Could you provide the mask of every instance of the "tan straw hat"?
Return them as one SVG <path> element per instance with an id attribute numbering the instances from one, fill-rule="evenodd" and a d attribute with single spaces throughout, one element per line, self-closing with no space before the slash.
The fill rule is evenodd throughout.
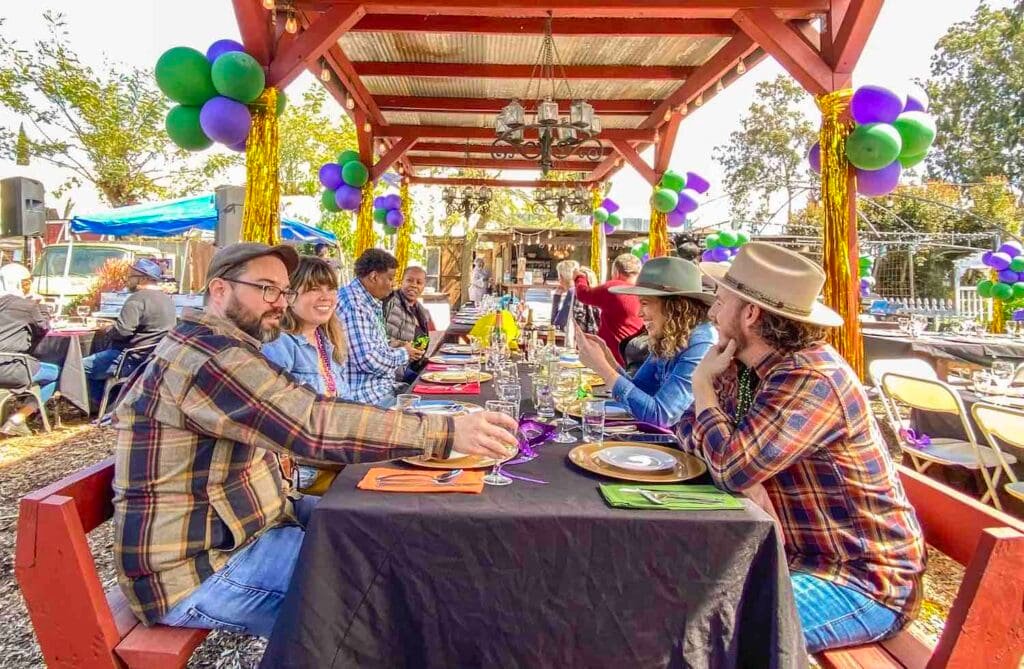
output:
<path id="1" fill-rule="evenodd" d="M 799 254 L 776 245 L 763 242 L 751 242 L 742 246 L 730 266 L 706 262 L 700 263 L 700 269 L 715 281 L 717 285 L 766 310 L 796 321 L 814 324 L 825 327 L 836 327 L 844 324 L 840 315 L 817 300 L 825 281 L 825 274 L 819 266 Z"/>

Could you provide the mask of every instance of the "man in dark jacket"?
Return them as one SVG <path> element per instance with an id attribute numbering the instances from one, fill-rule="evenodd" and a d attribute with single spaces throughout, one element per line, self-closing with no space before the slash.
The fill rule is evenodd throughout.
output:
<path id="1" fill-rule="evenodd" d="M 426 272 L 422 267 L 410 266 L 404 272 L 400 288 L 393 291 L 384 301 L 383 310 L 385 325 L 390 344 L 395 348 L 409 343 L 422 350 L 426 348 L 431 330 L 435 329 L 428 311 L 418 300 L 424 290 L 426 281 Z M 411 362 L 400 375 L 400 379 L 410 383 L 426 364 L 425 357 Z"/>

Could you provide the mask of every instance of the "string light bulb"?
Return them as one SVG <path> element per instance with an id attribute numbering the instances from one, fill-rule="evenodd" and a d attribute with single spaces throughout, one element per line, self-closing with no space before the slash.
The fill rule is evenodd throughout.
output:
<path id="1" fill-rule="evenodd" d="M 363 128 L 364 133 L 368 133 L 367 134 L 371 132 L 372 128 L 371 124 L 369 122 L 365 122 L 367 123 L 364 123 Z"/>
<path id="2" fill-rule="evenodd" d="M 354 100 L 350 95 L 346 95 L 345 105 L 348 110 L 351 110 L 355 108 L 355 104 Z"/>
<path id="3" fill-rule="evenodd" d="M 744 61 L 740 60 L 737 66 L 736 71 L 739 76 L 745 73 L 747 69 Z"/>
<path id="4" fill-rule="evenodd" d="M 287 18 L 285 22 L 285 31 L 291 34 L 296 34 L 298 31 L 298 22 L 294 11 L 289 11 Z"/>
<path id="5" fill-rule="evenodd" d="M 716 93 L 720 93 L 724 90 L 724 86 L 721 79 L 719 79 L 716 83 L 715 89 Z"/>
<path id="6" fill-rule="evenodd" d="M 331 72 L 327 65 L 326 61 L 321 61 L 321 69 L 319 77 L 321 81 L 325 82 L 329 82 L 331 79 Z"/>
<path id="7" fill-rule="evenodd" d="M 263 0 L 262 3 L 263 8 L 269 11 L 273 11 L 276 7 L 275 0 Z"/>
<path id="8" fill-rule="evenodd" d="M 703 92 L 701 92 L 697 97 L 694 103 L 696 107 L 700 107 L 703 105 L 704 101 L 703 96 Z"/>

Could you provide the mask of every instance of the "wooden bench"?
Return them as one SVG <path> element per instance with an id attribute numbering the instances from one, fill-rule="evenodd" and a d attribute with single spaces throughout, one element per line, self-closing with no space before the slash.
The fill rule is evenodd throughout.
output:
<path id="1" fill-rule="evenodd" d="M 209 631 L 161 626 L 146 627 L 136 620 L 117 584 L 105 593 L 89 550 L 87 535 L 113 515 L 112 499 L 113 459 L 108 459 L 28 495 L 20 501 L 15 560 L 15 572 L 45 660 L 49 667 L 160 669 L 185 666 L 192 653 Z"/>
<path id="2" fill-rule="evenodd" d="M 933 648 L 906 629 L 882 642 L 824 652 L 815 657 L 823 667 L 835 669 L 880 669 L 898 667 L 935 669 L 941 667 L 1000 669 L 1018 669 L 1024 650 L 1024 523 L 945 486 L 909 468 L 898 466 L 900 475 L 908 497 L 916 512 L 927 542 L 965 567 L 965 574 L 937 644 Z"/>

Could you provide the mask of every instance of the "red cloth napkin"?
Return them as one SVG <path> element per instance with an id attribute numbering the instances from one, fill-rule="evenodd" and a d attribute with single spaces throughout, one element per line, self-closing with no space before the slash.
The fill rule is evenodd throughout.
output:
<path id="1" fill-rule="evenodd" d="M 462 369 L 461 365 L 454 364 L 434 363 L 428 363 L 425 369 L 427 371 L 453 371 Z"/>
<path id="2" fill-rule="evenodd" d="M 462 385 L 461 388 L 457 385 L 451 385 L 420 383 L 412 388 L 412 392 L 418 394 L 464 395 L 480 394 L 480 383 L 475 383 Z"/>

